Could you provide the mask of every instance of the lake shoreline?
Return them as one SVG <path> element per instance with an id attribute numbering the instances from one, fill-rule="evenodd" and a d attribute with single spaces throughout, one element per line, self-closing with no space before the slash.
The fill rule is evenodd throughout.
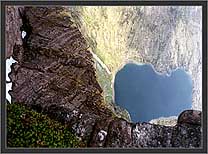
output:
<path id="1" fill-rule="evenodd" d="M 170 74 L 158 73 L 155 69 L 152 64 L 138 63 L 129 62 L 119 69 L 115 75 L 113 79 L 112 85 L 113 91 L 113 99 L 115 104 L 120 106 L 126 109 L 130 114 L 132 118 L 133 116 L 130 110 L 127 106 L 133 109 L 132 110 L 139 115 L 143 113 L 143 110 L 139 109 L 143 106 L 144 110 L 151 111 L 150 114 L 147 114 L 147 117 L 154 115 L 150 120 L 158 118 L 162 116 L 166 117 L 173 116 L 177 116 L 180 110 L 186 109 L 190 109 L 192 104 L 192 81 L 190 76 L 187 72 L 182 69 L 178 68 L 172 70 Z M 151 101 L 155 102 L 154 105 L 160 105 L 156 107 L 158 111 L 154 110 L 145 107 L 145 104 L 152 104 Z M 171 112 L 165 111 L 163 105 L 165 103 L 169 103 L 170 106 L 172 106 Z M 136 109 L 131 107 L 137 105 Z M 139 101 L 139 105 L 134 103 Z M 143 89 L 147 89 L 146 93 Z M 188 102 L 186 103 L 179 103 L 181 102 Z M 148 88 L 151 88 L 149 92 Z M 135 112 L 138 108 L 138 112 Z M 141 121 L 147 121 L 146 119 Z M 165 89 L 168 87 L 169 90 Z"/>

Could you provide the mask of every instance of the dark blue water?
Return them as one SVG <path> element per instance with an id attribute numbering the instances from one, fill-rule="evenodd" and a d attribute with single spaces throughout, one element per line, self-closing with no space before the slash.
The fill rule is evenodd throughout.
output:
<path id="1" fill-rule="evenodd" d="M 170 76 L 165 75 L 161 75 L 155 72 L 151 65 L 147 64 L 141 65 L 130 63 L 124 66 L 120 71 L 118 71 L 115 77 L 114 87 L 115 93 L 115 102 L 121 106 L 121 107 L 126 108 L 129 112 L 131 116 L 133 122 L 144 121 L 148 121 L 159 117 L 178 116 L 184 109 L 190 109 L 192 104 L 192 82 L 190 77 L 184 70 L 178 69 L 172 72 Z"/>

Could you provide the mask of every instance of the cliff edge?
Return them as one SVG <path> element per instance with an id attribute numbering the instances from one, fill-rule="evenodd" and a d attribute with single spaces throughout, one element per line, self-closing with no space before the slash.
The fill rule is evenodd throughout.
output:
<path id="1" fill-rule="evenodd" d="M 186 120 L 181 120 L 174 126 L 165 126 L 146 123 L 132 123 L 116 116 L 105 104 L 102 93 L 102 89 L 97 81 L 94 64 L 92 59 L 92 55 L 88 50 L 89 46 L 79 30 L 68 14 L 66 8 L 58 7 L 25 7 L 19 12 L 21 15 L 22 23 L 18 30 L 26 32 L 26 36 L 22 40 L 23 44 L 14 44 L 12 57 L 19 63 L 12 64 L 10 76 L 12 83 L 12 91 L 10 91 L 12 102 L 19 102 L 24 104 L 30 108 L 42 113 L 46 114 L 50 117 L 63 123 L 70 127 L 79 139 L 87 143 L 87 146 L 96 147 L 186 147 L 201 147 L 201 112 L 195 111 L 186 111 L 178 118 Z M 187 115 L 194 115 L 188 117 L 196 117 L 191 120 L 182 117 L 187 117 Z"/>

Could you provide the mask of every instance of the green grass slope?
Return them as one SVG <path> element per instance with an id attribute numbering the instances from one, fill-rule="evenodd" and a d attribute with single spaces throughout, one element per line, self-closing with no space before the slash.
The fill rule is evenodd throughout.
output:
<path id="1" fill-rule="evenodd" d="M 7 146 L 10 147 L 60 147 L 64 148 L 73 147 L 77 147 L 81 146 L 81 144 L 76 137 L 71 131 L 68 127 L 56 121 L 51 119 L 45 115 L 39 113 L 32 110 L 30 110 L 21 104 L 16 103 L 12 103 L 7 105 Z"/>

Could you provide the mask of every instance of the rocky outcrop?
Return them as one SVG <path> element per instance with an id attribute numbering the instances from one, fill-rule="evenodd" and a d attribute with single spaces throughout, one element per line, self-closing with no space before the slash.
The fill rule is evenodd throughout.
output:
<path id="1" fill-rule="evenodd" d="M 22 45 L 22 43 L 20 27 L 22 24 L 22 22 L 21 17 L 19 13 L 25 7 L 15 6 L 7 6 L 5 10 L 6 18 L 5 36 L 6 44 L 6 56 L 7 58 L 11 56 L 12 54 L 14 45 L 17 44 Z"/>
<path id="2" fill-rule="evenodd" d="M 100 125 L 96 125 L 96 130 L 93 134 L 92 146 L 98 146 L 103 147 L 101 146 L 112 147 L 124 147 L 122 148 L 131 147 L 135 147 L 139 148 L 146 147 L 201 147 L 201 143 L 200 139 L 201 129 L 200 125 L 196 124 L 196 123 L 192 125 L 183 123 L 182 124 L 178 124 L 174 127 L 158 125 L 147 123 L 139 123 L 133 124 L 121 119 L 116 119 L 109 121 L 101 122 Z M 106 123 L 105 124 L 101 127 L 102 123 Z M 102 132 L 107 132 L 103 134 Z M 101 133 L 104 135 L 102 137 Z"/>
<path id="3" fill-rule="evenodd" d="M 200 111 L 192 110 L 186 110 L 182 112 L 178 118 L 177 124 L 178 122 L 178 124 L 182 124 L 184 123 L 194 125 L 194 124 L 199 125 L 201 125 L 201 113 Z"/>
<path id="4" fill-rule="evenodd" d="M 114 113 L 106 107 L 102 94 L 102 89 L 98 83 L 96 77 L 94 65 L 91 54 L 88 50 L 88 45 L 80 32 L 70 19 L 66 9 L 59 7 L 25 7 L 24 12 L 23 30 L 28 34 L 23 40 L 23 45 L 15 45 L 13 56 L 18 63 L 12 65 L 10 76 L 12 83 L 12 91 L 10 91 L 13 102 L 21 102 L 29 107 L 45 114 L 69 126 L 74 132 L 80 140 L 87 142 L 87 146 L 98 147 L 135 147 L 139 148 L 146 147 L 201 147 L 201 126 L 196 123 L 181 123 L 175 126 L 170 127 L 145 123 L 132 123 L 120 118 L 116 117 Z"/>

